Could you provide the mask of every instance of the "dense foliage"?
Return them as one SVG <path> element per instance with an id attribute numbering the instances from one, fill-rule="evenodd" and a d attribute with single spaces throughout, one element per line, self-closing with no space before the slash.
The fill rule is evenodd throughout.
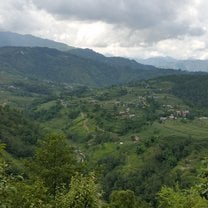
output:
<path id="1" fill-rule="evenodd" d="M 99 196 L 97 193 L 97 188 L 94 181 L 94 177 L 91 175 L 88 176 L 76 175 L 76 169 L 79 165 L 75 163 L 74 154 L 71 150 L 70 146 L 68 146 L 64 137 L 59 135 L 52 135 L 46 138 L 37 150 L 34 156 L 35 165 L 32 165 L 32 172 L 27 175 L 27 177 L 17 176 L 12 176 L 6 173 L 6 164 L 2 159 L 0 162 L 0 207 L 18 208 L 35 207 L 39 208 L 54 207 L 73 207 L 80 208 L 85 207 L 94 208 L 98 207 L 99 201 Z M 48 151 L 45 152 L 45 147 L 48 147 Z M 3 146 L 0 146 L 2 152 Z"/>
<path id="2" fill-rule="evenodd" d="M 181 76 L 172 76 L 162 79 L 163 80 L 167 80 L 172 82 L 175 84 L 171 91 L 174 95 L 178 96 L 183 99 L 188 101 L 194 105 L 197 105 L 203 107 L 208 107 L 208 76 L 206 75 L 194 75 L 196 76 L 190 75 L 183 75 Z"/>
<path id="3" fill-rule="evenodd" d="M 10 153 L 16 156 L 20 157 L 31 156 L 33 152 L 34 146 L 36 143 L 41 134 L 41 132 L 37 123 L 32 122 L 29 117 L 19 110 L 15 110 L 9 107 L 10 106 L 1 107 L 0 105 L 0 141 L 6 144 L 6 150 Z"/>

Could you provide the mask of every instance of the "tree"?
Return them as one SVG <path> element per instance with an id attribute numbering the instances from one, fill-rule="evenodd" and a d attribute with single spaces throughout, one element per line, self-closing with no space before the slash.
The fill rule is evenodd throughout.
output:
<path id="1" fill-rule="evenodd" d="M 175 189 L 167 187 L 162 187 L 162 188 L 158 195 L 159 197 L 159 207 L 162 208 L 203 208 L 208 207 L 208 172 L 207 159 L 205 159 L 204 163 L 205 167 L 201 170 L 201 172 L 199 176 L 199 183 L 196 185 L 188 189 L 180 189 L 177 185 Z"/>
<path id="2" fill-rule="evenodd" d="M 199 178 L 200 178 L 200 182 L 196 187 L 200 194 L 200 196 L 201 196 L 208 200 L 208 158 L 206 158 L 202 161 L 203 163 L 203 167 L 201 168 Z"/>
<path id="3" fill-rule="evenodd" d="M 16 194 L 13 196 L 13 200 L 12 207 L 17 208 L 29 208 L 27 207 L 36 208 L 52 208 L 52 205 L 49 204 L 51 198 L 48 196 L 47 189 L 42 182 L 43 181 L 37 180 L 35 182 L 31 183 L 31 181 L 21 180 L 15 183 L 16 190 Z"/>
<path id="4" fill-rule="evenodd" d="M 97 187 L 95 183 L 95 178 L 93 174 L 89 175 L 90 176 L 85 176 L 77 174 L 76 176 L 73 176 L 70 184 L 70 188 L 69 192 L 64 195 L 62 195 L 59 199 L 58 207 L 67 208 L 98 208 L 100 203 L 99 199 L 99 195 L 97 191 Z"/>
<path id="5" fill-rule="evenodd" d="M 13 198 L 16 192 L 16 188 L 11 184 L 11 180 L 13 180 L 6 174 L 5 170 L 7 166 L 5 162 L 4 162 L 2 158 L 0 158 L 0 207 L 6 207 L 4 208 L 10 207 L 12 206 Z M 6 145 L 0 144 L 0 154 L 1 154 L 5 146 Z"/>
<path id="6" fill-rule="evenodd" d="M 40 143 L 40 144 L 35 153 L 34 160 L 34 164 L 33 164 L 36 174 L 43 180 L 44 184 L 48 189 L 50 194 L 51 194 L 55 197 L 57 193 L 58 189 L 64 185 L 68 188 L 68 185 L 72 176 L 77 171 L 78 167 L 77 161 L 74 152 L 73 148 L 70 147 L 67 142 L 66 138 L 62 135 L 51 135 L 47 137 Z"/>
<path id="7" fill-rule="evenodd" d="M 122 190 L 118 191 L 113 191 L 111 195 L 110 196 L 110 207 L 113 208 L 136 208 L 136 198 L 133 191 L 129 190 Z"/>
<path id="8" fill-rule="evenodd" d="M 28 181 L 24 180 L 24 178 L 20 176 L 12 176 L 7 174 L 6 171 L 8 166 L 0 157 L 0 207 L 3 208 L 29 208 L 27 207 L 36 208 L 49 208 L 53 207 L 47 202 L 49 202 L 49 198 L 47 194 L 47 189 L 46 189 L 41 181 L 37 181 L 34 183 L 28 183 Z M 0 153 L 3 149 L 3 145 L 0 144 Z"/>
<path id="9" fill-rule="evenodd" d="M 159 208 L 203 208 L 208 207 L 208 201 L 200 196 L 198 191 L 194 188 L 193 188 L 186 190 L 182 190 L 177 187 L 176 187 L 175 191 L 173 188 L 166 187 L 163 187 L 159 193 Z"/>

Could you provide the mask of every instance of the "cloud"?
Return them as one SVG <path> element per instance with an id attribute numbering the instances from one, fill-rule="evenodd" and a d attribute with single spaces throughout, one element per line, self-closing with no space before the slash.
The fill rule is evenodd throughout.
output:
<path id="1" fill-rule="evenodd" d="M 1 2 L 0 9 L 0 27 L 4 30 L 9 30 L 18 32 L 22 33 L 33 32 L 42 28 L 43 24 L 42 18 L 43 16 L 47 17 L 47 16 L 46 12 L 42 11 L 37 11 L 36 8 L 30 1 L 26 0 L 6 0 L 8 1 Z"/>
<path id="2" fill-rule="evenodd" d="M 155 25 L 165 20 L 165 21 L 173 19 L 177 16 L 178 9 L 187 4 L 188 0 L 182 0 L 178 1 L 172 0 L 151 0 L 146 1 L 140 0 L 127 0 L 129 1 L 121 0 L 113 0 L 109 1 L 103 0 L 96 1 L 98 0 L 63 0 L 55 1 L 51 2 L 51 0 L 33 0 L 34 5 L 51 13 L 57 15 L 61 18 L 74 18 L 82 20 L 90 20 L 95 21 L 99 20 L 114 24 L 123 24 L 134 27 L 139 28 L 144 28 Z"/>
<path id="3" fill-rule="evenodd" d="M 0 30 L 7 30 L 22 33 L 28 33 L 46 38 L 52 39 L 79 47 L 87 47 L 92 48 L 107 54 L 121 55 L 132 57 L 144 57 L 160 55 L 172 55 L 176 57 L 191 57 L 196 55 L 199 57 L 205 57 L 203 51 L 207 54 L 206 49 L 208 42 L 207 26 L 208 24 L 208 14 L 206 10 L 208 7 L 208 2 L 205 0 L 144 0 L 113 0 L 109 1 L 103 0 L 60 0 L 56 1 L 46 0 L 9 0 L 1 2 L 0 8 Z M 201 45 L 199 49 L 196 43 Z"/>
<path id="4" fill-rule="evenodd" d="M 189 33 L 189 35 L 200 35 L 204 32 L 199 27 L 195 26 L 190 27 L 193 19 L 189 17 L 193 15 L 190 11 L 188 19 L 183 19 L 185 10 L 189 10 L 190 4 L 192 4 L 193 0 L 149 0 L 145 1 L 141 0 L 113 0 L 109 1 L 103 0 L 63 0 L 55 1 L 51 2 L 51 0 L 33 0 L 34 5 L 41 9 L 43 9 L 59 18 L 64 19 L 70 19 L 94 21 L 101 21 L 118 26 L 122 26 L 130 28 L 134 30 L 140 30 L 157 29 L 161 31 L 162 38 L 168 34 L 163 34 L 167 28 L 169 36 L 176 35 L 176 31 L 178 31 L 182 34 Z M 198 33 L 194 33 L 191 31 L 198 31 Z"/>

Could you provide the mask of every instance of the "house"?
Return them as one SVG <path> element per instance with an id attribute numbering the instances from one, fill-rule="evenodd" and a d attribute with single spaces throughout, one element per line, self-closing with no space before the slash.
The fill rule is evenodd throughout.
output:
<path id="1" fill-rule="evenodd" d="M 180 117 L 187 117 L 190 113 L 190 111 L 188 110 L 185 110 L 181 111 L 176 111 L 176 115 Z"/>
<path id="2" fill-rule="evenodd" d="M 165 121 L 169 118 L 166 117 L 160 117 L 160 121 Z"/>
<path id="3" fill-rule="evenodd" d="M 130 113 L 129 118 L 131 118 L 135 117 L 135 114 L 131 114 Z"/>
<path id="4" fill-rule="evenodd" d="M 126 115 L 126 112 L 125 111 L 121 111 L 120 110 L 119 115 Z"/>
<path id="5" fill-rule="evenodd" d="M 168 118 L 172 120 L 176 118 L 175 117 L 172 113 Z"/>
<path id="6" fill-rule="evenodd" d="M 188 116 L 190 112 L 187 110 L 183 111 L 182 110 L 182 115 L 183 117 L 187 117 Z"/>
<path id="7" fill-rule="evenodd" d="M 199 120 L 207 120 L 208 118 L 208 117 L 200 117 Z"/>
<path id="8" fill-rule="evenodd" d="M 137 136 L 131 136 L 131 140 L 135 143 L 139 141 L 141 139 Z"/>

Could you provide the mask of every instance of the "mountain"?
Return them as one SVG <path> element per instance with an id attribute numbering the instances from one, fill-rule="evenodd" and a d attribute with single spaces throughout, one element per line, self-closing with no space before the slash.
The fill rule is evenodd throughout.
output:
<path id="1" fill-rule="evenodd" d="M 108 58 L 90 51 L 91 53 L 100 57 L 101 58 L 89 57 L 85 57 L 82 55 L 77 55 L 69 51 L 65 52 L 54 49 L 38 47 L 30 48 L 32 47 L 2 47 L 0 50 L 0 70 L 8 72 L 25 77 L 36 78 L 42 80 L 47 80 L 51 81 L 94 86 L 107 86 L 129 82 L 143 79 L 147 79 L 167 75 L 184 73 L 176 70 L 159 69 L 155 67 L 139 64 L 135 61 L 122 58 Z"/>
<path id="2" fill-rule="evenodd" d="M 208 72 L 208 60 L 179 60 L 169 57 L 157 57 L 145 59 L 137 59 L 137 61 L 125 58 L 119 57 L 105 57 L 104 55 L 97 53 L 91 49 L 87 49 L 75 48 L 66 44 L 54 41 L 33 36 L 34 35 L 24 35 L 16 33 L 10 32 L 6 32 L 0 31 L 0 47 L 9 47 L 7 46 L 16 47 L 46 47 L 56 49 L 62 51 L 69 51 L 73 54 L 83 58 L 88 59 L 115 67 L 129 68 L 138 69 L 136 68 L 150 69 L 154 69 L 154 67 L 146 66 L 143 65 L 151 65 L 159 68 L 168 69 L 179 69 L 187 71 L 201 71 Z M 139 63 L 144 64 L 139 66 Z"/>
<path id="3" fill-rule="evenodd" d="M 126 59 L 128 58 L 118 57 L 107 57 L 92 50 L 87 48 L 85 49 L 77 48 L 73 48 L 75 49 L 70 50 L 70 54 L 71 53 L 84 58 L 89 59 L 109 65 L 113 67 L 119 68 L 123 68 L 130 69 L 128 68 L 135 69 L 140 69 L 151 70 L 149 69 L 155 70 L 156 68 L 152 66 L 149 65 L 149 66 L 142 64 L 139 63 L 134 60 Z"/>
<path id="4" fill-rule="evenodd" d="M 138 59 L 138 62 L 144 64 L 152 65 L 156 67 L 163 68 L 179 69 L 187 71 L 199 71 L 208 72 L 208 60 L 199 60 L 195 59 L 185 60 L 179 60 L 169 57 L 157 57 L 153 58 L 143 59 Z"/>
<path id="5" fill-rule="evenodd" d="M 31 47 L 44 47 L 53 48 L 64 51 L 72 49 L 72 47 L 67 45 L 63 43 L 52 41 L 53 40 L 44 39 L 30 35 L 23 35 L 15 33 L 9 32 L 0 32 L 0 47 L 8 46 L 12 46 Z"/>

